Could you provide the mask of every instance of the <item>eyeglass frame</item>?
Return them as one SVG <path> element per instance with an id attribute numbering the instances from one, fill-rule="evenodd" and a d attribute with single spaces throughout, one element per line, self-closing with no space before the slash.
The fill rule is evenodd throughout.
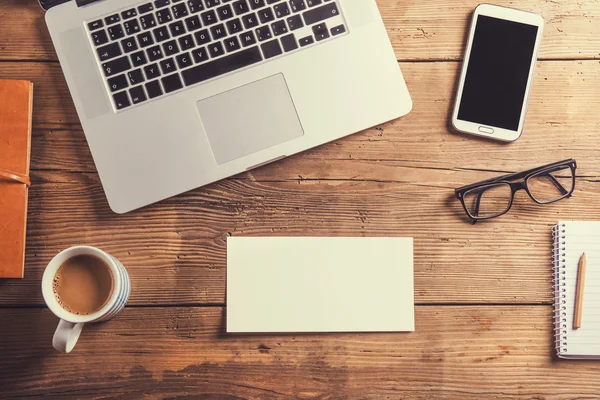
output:
<path id="1" fill-rule="evenodd" d="M 536 203 L 541 205 L 554 203 L 568 197 L 572 196 L 575 188 L 577 163 L 574 159 L 568 159 L 520 172 L 508 174 L 502 176 L 481 181 L 455 189 L 455 197 L 460 200 L 465 212 L 475 225 L 476 221 L 492 219 L 506 214 L 511 208 L 513 204 L 515 194 L 520 190 L 525 190 L 531 199 Z M 469 211 L 464 199 L 466 193 L 474 189 L 495 185 L 500 183 L 508 184 L 511 189 L 511 197 L 507 207 L 504 211 L 495 215 L 482 217 L 472 215 Z M 554 185 L 561 191 L 566 191 L 561 197 L 547 202 L 540 201 L 535 198 L 530 191 L 527 183 L 530 178 L 540 175 L 544 171 L 553 169 L 562 166 L 569 167 L 572 173 L 573 183 L 569 191 L 552 176 Z M 480 195 L 477 200 L 477 210 L 481 197 Z M 521 180 L 517 182 L 510 182 L 520 178 Z"/>

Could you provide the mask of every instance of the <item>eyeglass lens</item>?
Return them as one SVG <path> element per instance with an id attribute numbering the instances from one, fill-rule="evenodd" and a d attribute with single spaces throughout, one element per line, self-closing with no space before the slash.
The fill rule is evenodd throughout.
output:
<path id="1" fill-rule="evenodd" d="M 512 198 L 512 191 L 509 183 L 498 183 L 476 188 L 469 191 L 464 194 L 464 202 L 468 212 L 472 217 L 481 218 L 489 218 L 500 215 L 509 209 Z"/>
<path id="2" fill-rule="evenodd" d="M 541 203 L 549 203 L 565 197 L 572 192 L 575 180 L 574 178 L 572 169 L 568 166 L 564 166 L 541 172 L 527 179 L 527 186 L 532 197 L 537 201 Z"/>

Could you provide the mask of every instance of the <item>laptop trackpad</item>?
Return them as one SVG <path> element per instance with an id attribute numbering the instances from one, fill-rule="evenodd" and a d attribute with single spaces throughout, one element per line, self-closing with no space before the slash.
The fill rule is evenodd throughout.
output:
<path id="1" fill-rule="evenodd" d="M 197 102 L 197 107 L 217 164 L 222 164 L 260 151 L 305 135 L 285 80 L 281 73 L 231 90 Z"/>

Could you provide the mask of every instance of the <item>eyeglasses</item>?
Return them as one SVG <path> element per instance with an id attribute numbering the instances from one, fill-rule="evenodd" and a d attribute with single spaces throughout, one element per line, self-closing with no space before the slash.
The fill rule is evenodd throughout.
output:
<path id="1" fill-rule="evenodd" d="M 522 189 L 526 191 L 533 201 L 539 204 L 549 204 L 571 196 L 574 190 L 577 164 L 575 160 L 569 159 L 521 172 L 506 175 L 461 187 L 455 190 L 455 195 L 461 202 L 465 211 L 474 224 L 478 221 L 498 217 L 508 212 L 513 203 L 515 193 Z"/>

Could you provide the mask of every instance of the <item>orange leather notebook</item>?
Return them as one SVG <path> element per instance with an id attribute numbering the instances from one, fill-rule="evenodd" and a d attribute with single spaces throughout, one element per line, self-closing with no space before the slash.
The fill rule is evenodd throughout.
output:
<path id="1" fill-rule="evenodd" d="M 28 196 L 28 188 L 30 184 L 29 174 L 31 139 L 31 123 L 32 113 L 33 83 L 26 81 L 0 80 L 0 278 L 22 278 L 24 271 L 25 245 Z"/>

